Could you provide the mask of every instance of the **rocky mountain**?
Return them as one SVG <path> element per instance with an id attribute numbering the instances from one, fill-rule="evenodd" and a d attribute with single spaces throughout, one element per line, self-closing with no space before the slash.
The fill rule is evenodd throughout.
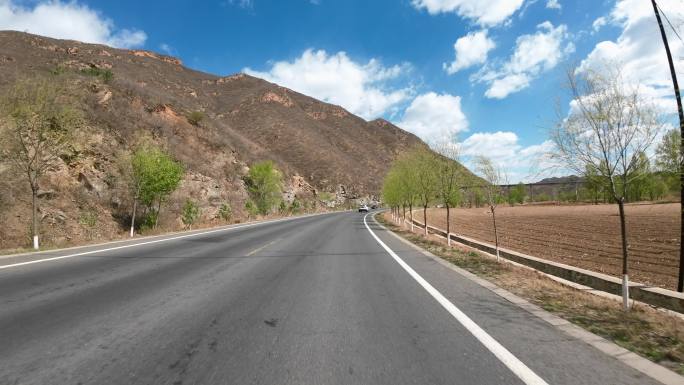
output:
<path id="1" fill-rule="evenodd" d="M 185 166 L 186 174 L 181 187 L 171 198 L 160 221 L 167 228 L 178 228 L 178 211 L 182 201 L 189 196 L 200 202 L 205 223 L 213 218 L 222 202 L 230 202 L 236 218 L 243 218 L 242 209 L 247 198 L 242 177 L 253 162 L 272 159 L 287 178 L 285 197 L 324 205 L 341 204 L 348 200 L 378 195 L 384 175 L 397 154 L 413 146 L 426 146 L 417 137 L 381 119 L 368 122 L 338 106 L 325 103 L 269 82 L 243 74 L 220 77 L 186 68 L 178 59 L 148 51 L 115 49 L 107 46 L 52 39 L 20 32 L 0 31 L 0 93 L 22 78 L 38 76 L 62 76 L 83 92 L 82 110 L 89 124 L 79 133 L 73 156 L 65 157 L 62 165 L 47 176 L 41 187 L 41 221 L 48 243 L 61 245 L 82 238 L 108 238 L 123 230 L 131 199 L 119 182 L 117 163 L 122 153 L 130 151 L 141 136 L 151 137 Z M 28 186 L 5 165 L 0 165 L 1 220 L 6 224 L 0 231 L 0 248 L 14 247 L 25 243 L 28 234 L 29 202 Z M 204 118 L 197 124 L 191 124 L 187 116 L 198 111 Z M 84 218 L 97 218 L 97 226 L 89 230 Z"/>

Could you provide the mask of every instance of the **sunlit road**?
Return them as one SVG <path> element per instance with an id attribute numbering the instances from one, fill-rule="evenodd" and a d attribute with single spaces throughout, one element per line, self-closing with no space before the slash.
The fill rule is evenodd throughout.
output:
<path id="1" fill-rule="evenodd" d="M 280 221 L 22 265 L 18 263 L 94 251 L 98 247 L 0 259 L 0 274 L 0 384 L 486 384 L 521 384 L 524 380 L 513 368 L 521 368 L 550 384 L 653 384 L 647 377 L 568 335 L 414 250 L 379 227 L 369 215 L 367 220 L 378 241 L 364 223 L 364 214 L 345 212 Z M 377 241 L 385 243 L 404 263 L 469 318 L 519 363 L 507 364 L 469 330 Z M 100 245 L 99 249 L 110 249 L 123 244 Z"/>

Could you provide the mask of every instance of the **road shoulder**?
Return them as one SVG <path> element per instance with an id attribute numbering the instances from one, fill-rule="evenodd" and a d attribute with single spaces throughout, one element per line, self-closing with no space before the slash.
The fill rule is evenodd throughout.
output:
<path id="1" fill-rule="evenodd" d="M 393 237 L 431 260 L 495 294 L 499 297 L 522 309 L 567 335 L 586 344 L 634 369 L 663 384 L 684 384 L 684 377 L 666 368 L 640 356 L 607 340 L 544 310 L 538 306 L 498 286 L 493 283 L 474 274 L 426 250 L 397 234 L 380 223 L 372 216 L 374 224 L 383 229 Z"/>

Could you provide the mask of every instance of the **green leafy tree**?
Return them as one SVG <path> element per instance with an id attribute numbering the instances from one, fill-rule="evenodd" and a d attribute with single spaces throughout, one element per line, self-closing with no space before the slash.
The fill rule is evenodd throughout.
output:
<path id="1" fill-rule="evenodd" d="M 668 191 L 668 186 L 662 174 L 651 174 L 651 178 L 649 178 L 649 184 L 648 189 L 649 199 L 652 201 L 656 201 L 662 199 Z"/>
<path id="2" fill-rule="evenodd" d="M 157 226 L 159 216 L 162 203 L 179 185 L 184 173 L 183 167 L 170 156 L 160 148 L 152 144 L 147 143 L 138 147 L 131 157 L 130 178 L 130 186 L 134 199 L 130 235 L 134 235 L 135 222 L 138 200 L 148 208 L 152 208 L 156 201 L 157 209 L 152 212 L 154 218 L 153 227 Z"/>
<path id="3" fill-rule="evenodd" d="M 383 183 L 382 198 L 385 205 L 389 206 L 394 220 L 398 222 L 399 220 L 399 215 L 398 208 L 401 206 L 403 199 L 402 195 L 400 175 L 397 169 L 392 168 L 384 179 Z"/>
<path id="4" fill-rule="evenodd" d="M 651 170 L 650 162 L 645 153 L 641 153 L 637 158 L 636 163 L 632 172 L 633 175 L 627 189 L 627 196 L 626 201 L 640 201 L 649 195 L 649 189 L 652 184 L 654 176 Z"/>
<path id="5" fill-rule="evenodd" d="M 265 161 L 253 164 L 248 173 L 243 179 L 244 179 L 248 192 L 256 207 L 258 213 L 264 215 L 269 214 L 279 203 L 281 199 L 282 185 L 282 175 L 275 167 L 273 161 Z"/>
<path id="6" fill-rule="evenodd" d="M 594 204 L 598 204 L 599 199 L 605 202 L 605 195 L 607 191 L 606 181 L 599 172 L 598 168 L 590 164 L 585 165 L 584 175 L 585 185 L 587 190 L 591 196 Z M 600 167 L 603 168 L 602 164 Z"/>
<path id="7" fill-rule="evenodd" d="M 399 181 L 400 197 L 402 206 L 404 210 L 408 206 L 411 231 L 414 229 L 413 214 L 413 208 L 417 201 L 418 194 L 417 177 L 417 170 L 415 166 L 412 162 L 412 153 L 407 153 L 398 158 L 395 162 L 393 166 L 396 170 Z M 404 211 L 403 217 L 404 221 L 406 219 L 406 215 Z"/>
<path id="8" fill-rule="evenodd" d="M 671 174 L 678 174 L 680 166 L 680 132 L 676 129 L 671 129 L 664 134 L 660 142 L 657 146 L 655 151 L 656 155 L 656 167 L 661 171 Z"/>
<path id="9" fill-rule="evenodd" d="M 154 195 L 157 202 L 157 218 L 155 222 L 155 227 L 157 226 L 162 204 L 179 186 L 183 176 L 184 172 L 182 165 L 174 160 L 172 157 L 164 152 L 161 152 L 156 159 L 156 172 L 155 176 L 152 180 L 153 184 L 149 186 L 151 190 L 145 190 L 145 192 L 154 193 L 149 195 Z"/>
<path id="10" fill-rule="evenodd" d="M 458 162 L 459 154 L 458 147 L 449 142 L 444 142 L 434 146 L 434 150 L 439 154 L 432 155 L 434 166 L 431 168 L 434 170 L 436 182 L 436 194 L 439 200 L 446 209 L 446 221 L 447 243 L 451 244 L 450 208 L 457 206 L 461 200 L 460 190 L 464 180 L 463 172 L 462 168 Z"/>
<path id="11" fill-rule="evenodd" d="M 656 158 L 655 163 L 656 169 L 663 173 L 666 176 L 665 181 L 670 192 L 675 193 L 679 193 L 681 188 L 680 173 L 681 156 L 680 151 L 680 134 L 678 129 L 672 129 L 665 134 L 656 149 Z"/>
<path id="12" fill-rule="evenodd" d="M 192 225 L 199 219 L 201 213 L 199 205 L 194 201 L 190 199 L 187 199 L 183 207 L 182 212 L 181 218 L 183 223 L 190 229 L 192 229 Z"/>
<path id="13" fill-rule="evenodd" d="M 435 171 L 435 166 L 434 155 L 428 148 L 418 147 L 408 153 L 406 160 L 406 172 L 412 182 L 413 188 L 415 192 L 415 199 L 420 204 L 423 209 L 424 233 L 427 237 L 428 232 L 427 209 L 431 203 L 435 198 L 437 190 L 437 175 Z"/>
<path id="14" fill-rule="evenodd" d="M 485 202 L 485 196 L 481 188 L 477 186 L 470 188 L 470 195 L 471 205 L 474 205 L 474 207 L 478 208 L 483 206 Z"/>
<path id="15" fill-rule="evenodd" d="M 81 112 L 74 108 L 75 103 L 67 86 L 53 78 L 37 78 L 18 82 L 0 98 L 0 160 L 6 161 L 24 176 L 31 189 L 32 213 L 32 235 L 34 248 L 39 249 L 39 228 L 37 195 L 40 187 L 40 183 L 45 174 L 54 169 L 60 162 L 60 158 L 70 146 L 74 131 L 82 126 L 84 121 Z"/>
<path id="16" fill-rule="evenodd" d="M 525 184 L 519 182 L 517 185 L 511 188 L 508 197 L 508 202 L 512 207 L 516 204 L 523 204 L 526 195 L 525 188 Z"/>

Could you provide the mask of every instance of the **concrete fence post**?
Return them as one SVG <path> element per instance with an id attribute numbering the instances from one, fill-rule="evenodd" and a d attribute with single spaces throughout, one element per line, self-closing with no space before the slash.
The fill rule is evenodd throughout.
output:
<path id="1" fill-rule="evenodd" d="M 622 286 L 623 308 L 624 310 L 628 310 L 630 309 L 629 296 L 629 279 L 627 274 L 623 274 Z"/>

